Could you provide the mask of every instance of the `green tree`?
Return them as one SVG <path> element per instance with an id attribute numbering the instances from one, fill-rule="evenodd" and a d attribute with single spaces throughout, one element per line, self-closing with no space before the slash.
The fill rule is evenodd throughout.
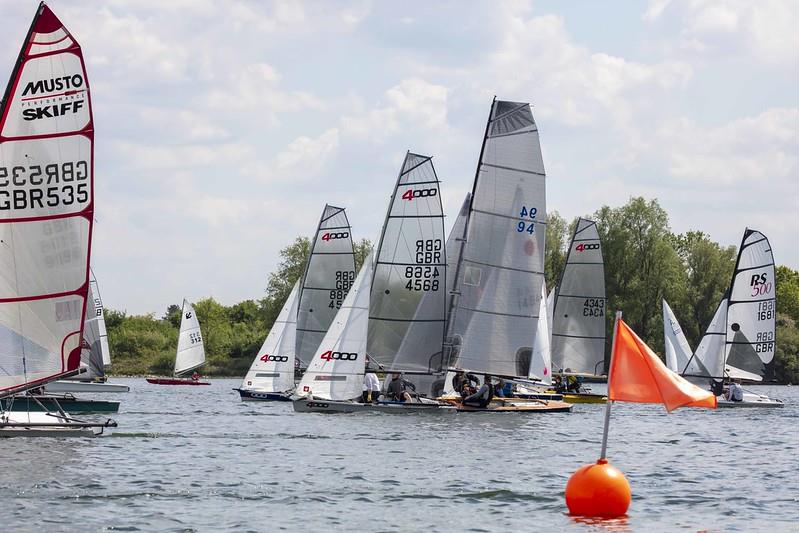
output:
<path id="1" fill-rule="evenodd" d="M 373 250 L 373 245 L 371 241 L 364 238 L 359 241 L 354 243 L 355 264 L 356 268 L 356 273 L 359 271 L 364 262 L 366 258 Z"/>
<path id="2" fill-rule="evenodd" d="M 567 224 L 564 218 L 560 216 L 557 211 L 548 212 L 546 231 L 546 248 L 544 261 L 546 282 L 548 291 L 554 288 L 564 267 L 569 238 Z"/>
<path id="3" fill-rule="evenodd" d="M 783 313 L 788 316 L 795 322 L 799 322 L 799 272 L 781 264 L 776 269 L 776 289 L 777 309 L 778 313 Z"/>

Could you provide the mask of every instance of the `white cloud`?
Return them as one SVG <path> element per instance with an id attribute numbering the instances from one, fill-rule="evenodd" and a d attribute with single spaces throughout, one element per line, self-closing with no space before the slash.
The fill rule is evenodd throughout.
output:
<path id="1" fill-rule="evenodd" d="M 304 136 L 296 138 L 271 160 L 265 164 L 257 162 L 245 169 L 246 173 L 257 177 L 262 180 L 272 183 L 300 183 L 305 181 L 309 178 L 318 176 L 335 156 L 339 145 L 339 132 L 338 128 L 331 128 L 315 138 Z"/>

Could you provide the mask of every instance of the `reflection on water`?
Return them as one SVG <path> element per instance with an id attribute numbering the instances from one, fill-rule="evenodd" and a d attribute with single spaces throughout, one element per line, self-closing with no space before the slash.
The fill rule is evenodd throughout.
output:
<path id="1" fill-rule="evenodd" d="M 182 531 L 189 529 L 250 531 L 348 529 L 401 531 L 410 530 L 453 531 L 537 530 L 568 531 L 790 531 L 799 521 L 796 459 L 799 442 L 799 388 L 763 388 L 770 395 L 788 400 L 786 409 L 709 411 L 690 409 L 667 415 L 661 407 L 626 404 L 614 405 L 609 444 L 609 459 L 629 477 L 634 498 L 627 518 L 608 522 L 569 518 L 562 492 L 573 470 L 597 458 L 604 406 L 576 405 L 573 414 L 536 415 L 468 413 L 422 413 L 395 415 L 372 413 L 333 415 L 295 414 L 288 403 L 241 403 L 232 388 L 239 380 L 213 380 L 213 386 L 200 388 L 157 386 L 130 379 L 131 392 L 120 396 L 119 429 L 99 439 L 0 439 L 0 494 L 4 507 L 0 530 L 86 531 L 104 529 Z"/>

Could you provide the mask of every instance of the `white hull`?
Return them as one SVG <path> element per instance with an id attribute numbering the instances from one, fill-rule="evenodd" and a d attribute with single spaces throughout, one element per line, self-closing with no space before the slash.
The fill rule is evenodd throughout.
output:
<path id="1" fill-rule="evenodd" d="M 438 412 L 442 411 L 455 412 L 453 406 L 431 401 L 420 403 L 382 402 L 375 404 L 366 404 L 353 401 L 338 401 L 319 399 L 300 398 L 293 401 L 294 411 L 299 412 L 338 413 L 371 412 L 405 413 L 412 412 Z"/>
<path id="2" fill-rule="evenodd" d="M 101 433 L 89 427 L 84 427 L 74 424 L 58 415 L 40 412 L 2 412 L 0 416 L 0 438 L 13 437 L 94 437 Z"/>
<path id="3" fill-rule="evenodd" d="M 731 401 L 721 397 L 718 398 L 718 408 L 779 408 L 784 407 L 784 403 L 781 401 L 776 399 L 772 399 L 767 396 L 749 393 L 744 393 L 742 401 Z"/>
<path id="4" fill-rule="evenodd" d="M 57 393 L 122 393 L 129 392 L 130 387 L 125 385 L 109 383 L 91 382 L 85 382 L 66 380 L 61 380 L 48 383 L 44 386 L 46 392 Z"/>

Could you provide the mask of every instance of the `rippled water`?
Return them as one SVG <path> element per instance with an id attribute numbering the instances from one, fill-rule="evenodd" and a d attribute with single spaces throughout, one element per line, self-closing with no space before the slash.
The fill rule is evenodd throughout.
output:
<path id="1" fill-rule="evenodd" d="M 98 439 L 0 439 L 3 466 L 0 470 L 0 531 L 93 531 L 336 530 L 525 531 L 547 529 L 554 531 L 799 531 L 799 427 L 799 387 L 754 387 L 789 402 L 785 409 L 680 410 L 668 416 L 662 407 L 618 404 L 613 409 L 608 457 L 628 475 L 634 498 L 627 519 L 599 524 L 578 522 L 567 516 L 562 492 L 569 475 L 579 466 L 598 458 L 604 405 L 576 405 L 573 413 L 541 415 L 468 413 L 362 414 L 337 415 L 295 414 L 290 403 L 242 403 L 231 389 L 239 380 L 213 380 L 211 387 L 176 387 L 148 385 L 143 379 L 113 380 L 131 385 L 129 394 L 111 396 L 122 401 L 116 431 Z"/>

